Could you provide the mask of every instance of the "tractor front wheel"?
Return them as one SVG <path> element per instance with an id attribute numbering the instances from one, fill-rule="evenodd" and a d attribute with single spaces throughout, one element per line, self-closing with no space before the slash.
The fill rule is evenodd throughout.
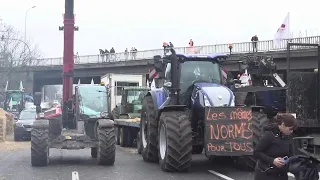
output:
<path id="1" fill-rule="evenodd" d="M 174 172 L 179 171 L 188 171 L 191 166 L 192 154 L 192 133 L 191 124 L 185 112 L 177 111 L 173 111 L 171 112 L 163 112 L 160 117 L 160 120 L 158 130 L 159 137 L 158 138 L 158 149 L 161 169 L 164 171 Z"/>

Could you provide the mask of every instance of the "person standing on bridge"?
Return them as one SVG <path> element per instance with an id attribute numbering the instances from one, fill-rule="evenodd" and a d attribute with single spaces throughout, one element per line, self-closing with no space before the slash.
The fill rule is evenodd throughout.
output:
<path id="1" fill-rule="evenodd" d="M 115 51 L 113 46 L 110 50 L 110 61 L 112 59 L 114 62 L 116 58 L 115 57 Z"/>
<path id="2" fill-rule="evenodd" d="M 265 122 L 259 122 L 264 124 L 262 131 L 262 136 L 255 147 L 253 155 L 257 159 L 257 163 L 256 163 L 254 180 L 288 180 L 288 166 L 283 158 L 285 157 L 289 157 L 293 154 L 292 149 L 291 139 L 289 137 L 297 123 L 295 117 L 287 112 L 282 114 L 278 113 L 275 117 L 273 123 Z"/>
<path id="3" fill-rule="evenodd" d="M 258 50 L 257 49 L 257 45 L 258 39 L 257 35 L 254 35 L 251 39 L 251 40 L 253 47 L 253 52 L 257 52 Z"/>
<path id="4" fill-rule="evenodd" d="M 124 53 L 125 57 L 125 60 L 128 60 L 129 52 L 128 53 L 128 48 L 126 48 Z"/>
<path id="5" fill-rule="evenodd" d="M 190 47 L 193 47 L 194 45 L 194 43 L 192 39 L 190 39 L 189 44 Z"/>

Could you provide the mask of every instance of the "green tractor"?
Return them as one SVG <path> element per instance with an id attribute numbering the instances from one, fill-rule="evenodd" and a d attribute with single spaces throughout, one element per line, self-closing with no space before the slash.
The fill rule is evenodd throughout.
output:
<path id="1" fill-rule="evenodd" d="M 24 109 L 25 97 L 24 89 L 21 81 L 20 84 L 19 90 L 8 90 L 8 81 L 7 81 L 5 89 L 5 99 L 3 105 L 5 111 L 10 112 L 14 114 L 14 113 L 18 113 Z"/>
<path id="2" fill-rule="evenodd" d="M 125 119 L 129 119 L 140 118 L 142 106 L 142 100 L 143 98 L 147 93 L 150 89 L 149 87 L 123 87 L 122 92 L 122 94 L 121 103 L 117 104 L 115 108 L 112 111 L 113 120 L 114 119 L 120 119 L 118 118 Z"/>

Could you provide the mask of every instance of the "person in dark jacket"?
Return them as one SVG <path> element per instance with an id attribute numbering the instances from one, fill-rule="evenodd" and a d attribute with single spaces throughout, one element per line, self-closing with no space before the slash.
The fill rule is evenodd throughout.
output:
<path id="1" fill-rule="evenodd" d="M 286 113 L 278 113 L 275 117 L 273 123 L 266 123 L 262 129 L 263 133 L 261 138 L 256 146 L 254 150 L 254 156 L 257 160 L 255 171 L 255 175 L 254 180 L 288 180 L 288 167 L 283 159 L 286 155 L 288 158 L 292 154 L 291 141 L 289 136 L 292 132 L 296 124 L 296 120 L 294 116 L 290 114 Z"/>

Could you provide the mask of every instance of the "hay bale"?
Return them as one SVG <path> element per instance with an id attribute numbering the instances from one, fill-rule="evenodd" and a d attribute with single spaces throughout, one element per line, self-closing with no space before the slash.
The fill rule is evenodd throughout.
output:
<path id="1" fill-rule="evenodd" d="M 0 141 L 5 141 L 6 139 L 6 135 L 14 133 L 13 132 L 14 119 L 13 115 L 7 112 L 0 108 Z"/>

